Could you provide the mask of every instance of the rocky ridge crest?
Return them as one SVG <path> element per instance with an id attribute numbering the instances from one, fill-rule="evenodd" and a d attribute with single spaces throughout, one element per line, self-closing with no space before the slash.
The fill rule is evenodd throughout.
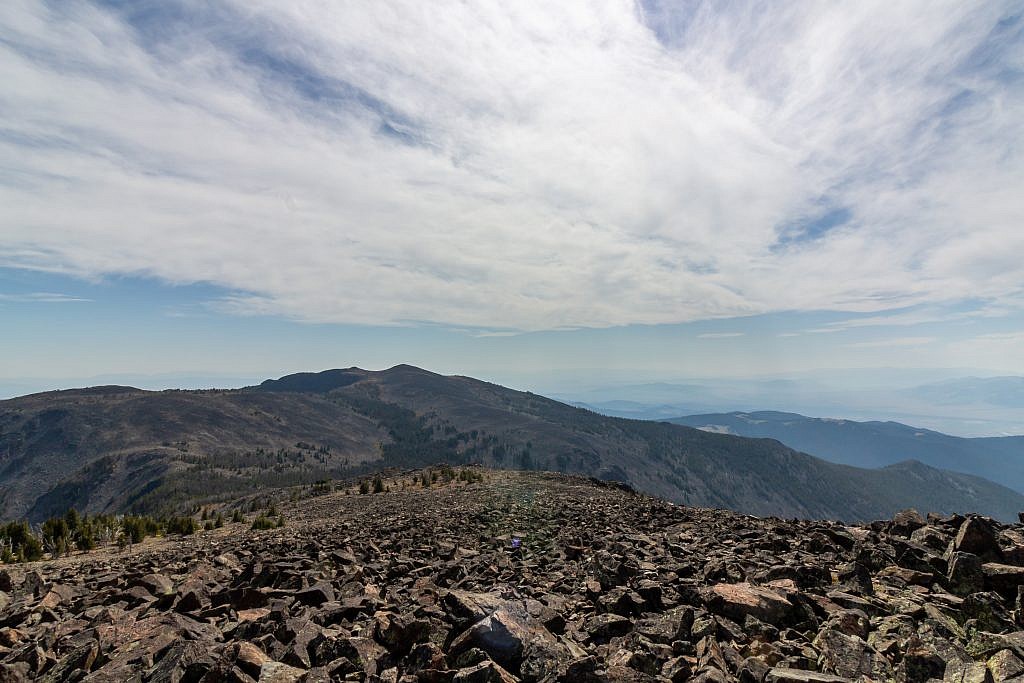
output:
<path id="1" fill-rule="evenodd" d="M 413 473 L 392 477 L 390 492 L 363 496 L 349 489 L 284 505 L 287 527 L 259 532 L 239 524 L 181 539 L 158 539 L 124 552 L 102 551 L 0 571 L 0 681 L 378 681 L 409 683 L 547 681 L 991 681 L 1024 680 L 1024 638 L 1021 587 L 1024 583 L 1024 528 L 974 516 L 924 516 L 909 510 L 889 520 L 855 527 L 824 521 L 764 519 L 718 510 L 683 507 L 593 480 L 549 474 L 485 471 L 483 481 L 401 489 Z"/>

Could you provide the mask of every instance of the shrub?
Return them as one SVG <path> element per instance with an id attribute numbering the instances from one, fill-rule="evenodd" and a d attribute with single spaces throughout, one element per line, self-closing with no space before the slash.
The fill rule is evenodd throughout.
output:
<path id="1" fill-rule="evenodd" d="M 126 537 L 128 542 L 132 544 L 139 543 L 148 535 L 155 535 L 159 530 L 159 525 L 152 518 L 144 516 L 125 516 L 122 520 L 121 525 L 122 535 Z"/>
<path id="2" fill-rule="evenodd" d="M 275 528 L 278 526 L 276 522 L 262 514 L 260 514 L 253 522 L 251 526 L 251 530 L 266 530 Z"/>
<path id="3" fill-rule="evenodd" d="M 70 531 L 67 523 L 63 517 L 54 517 L 48 519 L 42 524 L 41 531 L 45 546 L 49 549 L 51 556 L 55 558 L 70 552 Z"/>
<path id="4" fill-rule="evenodd" d="M 86 526 L 79 529 L 74 536 L 74 541 L 76 546 L 79 550 L 86 551 L 93 550 L 96 548 L 97 544 L 91 527 Z"/>
<path id="5" fill-rule="evenodd" d="M 0 540 L 4 545 L 3 557 L 12 557 L 12 561 L 33 561 L 41 559 L 43 555 L 43 545 L 32 533 L 26 521 L 0 525 Z"/>
<path id="6" fill-rule="evenodd" d="M 359 483 L 359 494 L 365 495 L 369 493 L 370 487 L 369 483 L 365 479 Z"/>
<path id="7" fill-rule="evenodd" d="M 166 527 L 166 532 L 184 535 L 189 535 L 193 534 L 199 529 L 195 519 L 189 515 L 184 517 L 172 517 L 167 520 Z"/>
<path id="8" fill-rule="evenodd" d="M 378 476 L 374 478 L 373 483 L 373 491 L 375 494 L 379 493 L 383 493 L 385 489 L 384 483 L 382 478 Z"/>

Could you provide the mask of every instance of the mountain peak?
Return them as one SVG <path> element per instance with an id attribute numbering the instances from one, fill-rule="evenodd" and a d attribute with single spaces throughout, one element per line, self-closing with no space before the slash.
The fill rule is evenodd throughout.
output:
<path id="1" fill-rule="evenodd" d="M 353 384 L 367 377 L 367 371 L 354 367 L 347 369 L 332 369 L 319 372 L 306 372 L 290 374 L 277 379 L 268 379 L 255 388 L 260 391 L 283 392 L 295 392 L 324 393 Z"/>

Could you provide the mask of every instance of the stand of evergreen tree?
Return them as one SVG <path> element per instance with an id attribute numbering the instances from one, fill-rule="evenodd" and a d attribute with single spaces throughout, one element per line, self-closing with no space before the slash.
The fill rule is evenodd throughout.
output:
<path id="1" fill-rule="evenodd" d="M 117 543 L 121 548 L 142 542 L 146 537 L 172 534 L 191 535 L 201 528 L 195 518 L 189 515 L 183 516 L 155 517 L 146 515 L 82 515 L 74 509 L 69 509 L 64 515 L 52 517 L 44 521 L 37 529 L 33 529 L 25 520 L 0 524 L 0 562 L 7 563 L 34 561 L 42 559 L 47 553 L 52 559 L 77 551 L 90 551 L 103 544 Z M 218 512 L 215 522 L 211 522 L 212 527 L 223 526 L 223 518 Z"/>

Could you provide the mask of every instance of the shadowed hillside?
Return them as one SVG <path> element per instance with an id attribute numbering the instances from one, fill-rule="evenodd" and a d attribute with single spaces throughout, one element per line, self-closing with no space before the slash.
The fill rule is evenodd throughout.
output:
<path id="1" fill-rule="evenodd" d="M 799 414 L 771 411 L 757 411 L 694 415 L 667 420 L 672 423 L 742 436 L 777 439 L 791 447 L 834 462 L 862 467 L 881 467 L 910 459 L 918 460 L 930 466 L 985 477 L 1004 484 L 1018 491 L 1024 491 L 1024 436 L 963 438 L 893 422 L 867 421 L 807 417 Z"/>
<path id="2" fill-rule="evenodd" d="M 121 386 L 47 393 L 0 402 L 0 482 L 4 517 L 27 515 L 35 520 L 74 505 L 86 511 L 162 511 L 196 501 L 221 500 L 256 490 L 355 474 L 382 467 L 408 467 L 444 461 L 459 464 L 477 462 L 501 468 L 562 471 L 625 481 L 637 488 L 681 503 L 730 508 L 759 515 L 855 519 L 880 518 L 909 506 L 938 511 L 978 511 L 1008 520 L 1024 507 L 1024 497 L 989 481 L 911 462 L 872 471 L 829 463 L 769 440 L 710 433 L 677 425 L 606 417 L 545 398 L 464 377 L 448 377 L 405 365 L 379 372 L 351 369 L 293 375 L 239 391 L 147 392 Z"/>

